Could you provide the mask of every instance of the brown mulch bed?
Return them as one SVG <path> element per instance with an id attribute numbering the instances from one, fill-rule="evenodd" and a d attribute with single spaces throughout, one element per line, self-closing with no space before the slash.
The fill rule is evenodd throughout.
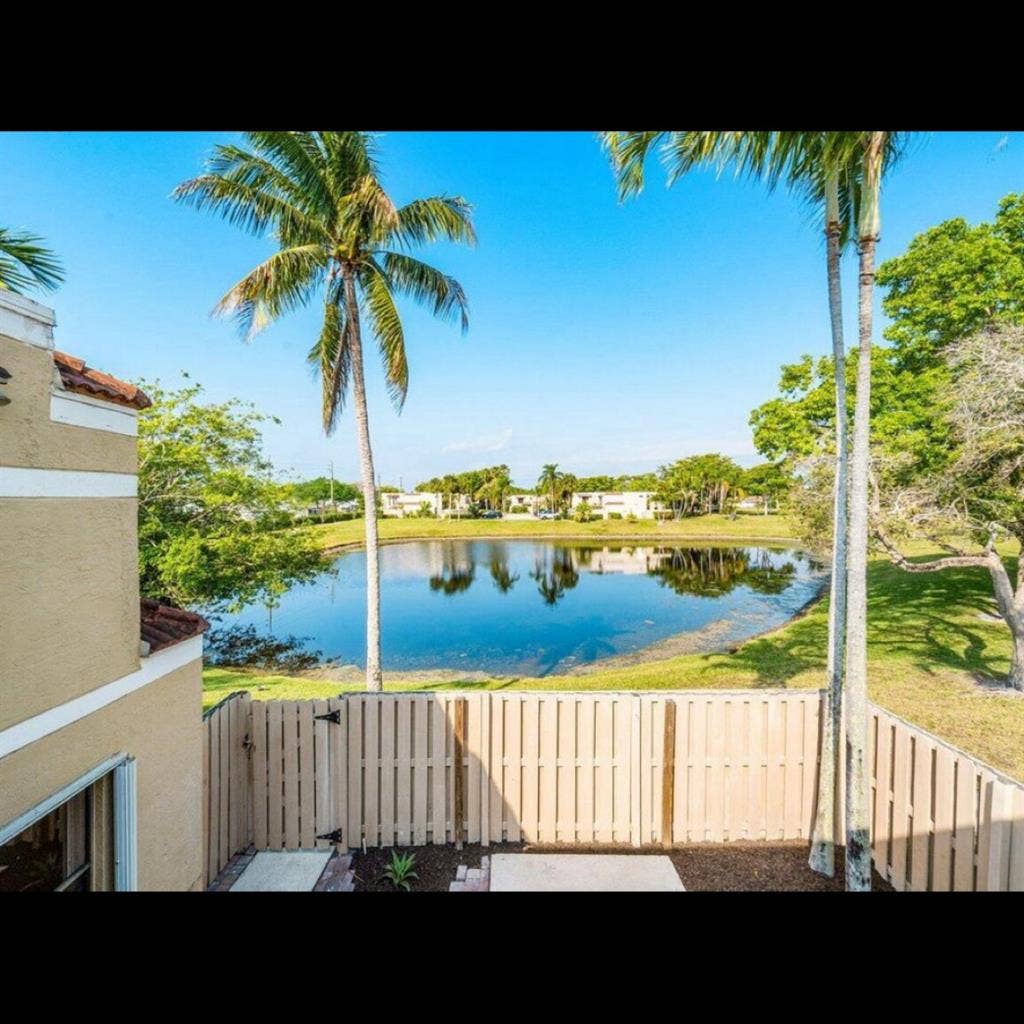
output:
<path id="1" fill-rule="evenodd" d="M 812 872 L 807 865 L 808 846 L 800 841 L 772 843 L 738 842 L 718 845 L 696 844 L 667 851 L 687 891 L 842 891 L 844 887 L 842 851 L 837 851 L 836 876 L 830 880 Z M 413 891 L 447 891 L 460 865 L 479 867 L 481 857 L 501 853 L 537 853 L 541 852 L 578 853 L 633 853 L 659 855 L 667 852 L 659 847 L 574 847 L 503 843 L 485 847 L 477 844 L 467 845 L 459 852 L 452 845 L 399 848 L 402 853 L 410 852 L 416 855 L 415 870 L 420 877 L 412 882 Z M 396 891 L 382 872 L 392 856 L 390 847 L 354 853 L 355 891 L 386 892 Z M 875 873 L 872 888 L 877 891 L 892 891 L 891 886 Z"/>
<path id="2" fill-rule="evenodd" d="M 352 866 L 355 872 L 355 892 L 399 892 L 383 874 L 384 869 L 390 862 L 393 851 L 415 854 L 416 860 L 413 869 L 419 877 L 411 881 L 412 891 L 447 892 L 459 866 L 464 864 L 471 868 L 479 868 L 481 856 L 488 856 L 495 853 L 516 852 L 523 850 L 523 844 L 503 843 L 484 847 L 478 844 L 467 845 L 460 851 L 456 851 L 454 845 L 386 848 L 368 848 L 366 852 L 354 852 Z"/>

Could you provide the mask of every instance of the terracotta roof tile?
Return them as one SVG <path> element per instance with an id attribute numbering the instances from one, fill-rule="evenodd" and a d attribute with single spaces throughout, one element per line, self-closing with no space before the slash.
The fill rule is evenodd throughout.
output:
<path id="1" fill-rule="evenodd" d="M 60 351 L 53 351 L 53 357 L 65 388 L 73 392 L 84 394 L 114 403 L 143 409 L 152 405 L 150 398 L 138 387 L 90 367 L 83 360 Z"/>
<path id="2" fill-rule="evenodd" d="M 153 653 L 166 647 L 202 634 L 209 628 L 209 623 L 200 615 L 168 605 L 161 604 L 150 598 L 141 598 L 141 639 L 149 645 L 149 653 Z"/>

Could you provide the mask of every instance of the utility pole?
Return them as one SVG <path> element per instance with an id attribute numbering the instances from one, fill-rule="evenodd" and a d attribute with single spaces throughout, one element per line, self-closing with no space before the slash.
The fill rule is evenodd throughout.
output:
<path id="1" fill-rule="evenodd" d="M 330 473 L 330 500 L 332 508 L 334 507 L 334 481 L 333 460 L 329 461 Z"/>

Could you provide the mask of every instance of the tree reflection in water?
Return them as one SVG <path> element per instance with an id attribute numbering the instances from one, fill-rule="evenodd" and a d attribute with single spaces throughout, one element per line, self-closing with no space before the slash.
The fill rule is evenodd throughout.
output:
<path id="1" fill-rule="evenodd" d="M 728 594 L 739 586 L 745 586 L 759 593 L 771 595 L 782 593 L 791 585 L 796 573 L 795 565 L 788 561 L 778 566 L 772 563 L 771 552 L 763 549 L 728 548 L 659 549 L 648 570 L 664 586 L 668 587 L 678 594 L 712 598 Z"/>
<path id="2" fill-rule="evenodd" d="M 545 565 L 539 558 L 535 563 L 535 569 L 529 574 L 537 583 L 537 590 L 547 605 L 554 605 L 570 590 L 576 587 L 580 580 L 580 576 L 576 566 L 576 556 L 588 549 L 573 549 L 562 547 L 552 548 L 551 564 Z"/>
<path id="3" fill-rule="evenodd" d="M 545 605 L 554 606 L 579 584 L 582 572 L 596 575 L 628 573 L 652 576 L 662 585 L 680 595 L 713 598 L 724 596 L 741 586 L 764 595 L 782 594 L 797 578 L 797 565 L 788 560 L 775 564 L 772 551 L 760 548 L 720 547 L 626 547 L 561 546 L 555 545 L 534 559 L 534 568 L 528 573 Z M 449 596 L 466 592 L 472 585 L 476 576 L 475 546 L 468 542 L 448 542 L 443 547 L 440 568 L 429 576 L 429 590 Z M 501 541 L 488 544 L 486 558 L 490 576 L 497 590 L 504 595 L 510 593 L 521 576 L 510 565 L 508 546 Z"/>
<path id="4" fill-rule="evenodd" d="M 474 581 L 476 567 L 471 545 L 464 543 L 448 543 L 443 547 L 441 571 L 430 576 L 428 583 L 431 591 L 450 596 L 468 591 Z"/>
<path id="5" fill-rule="evenodd" d="M 520 578 L 518 573 L 513 574 L 509 568 L 507 552 L 507 547 L 502 544 L 491 544 L 489 550 L 489 571 L 494 584 L 499 591 L 504 594 L 509 592 Z"/>

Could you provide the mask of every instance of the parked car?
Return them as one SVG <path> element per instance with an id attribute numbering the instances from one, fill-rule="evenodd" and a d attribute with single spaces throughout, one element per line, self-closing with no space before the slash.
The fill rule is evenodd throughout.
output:
<path id="1" fill-rule="evenodd" d="M 543 520 L 555 520 L 559 518 L 558 513 L 547 510 L 536 512 L 536 518 Z"/>
<path id="2" fill-rule="evenodd" d="M 502 518 L 502 513 L 497 510 L 486 510 L 480 514 L 480 518 L 485 519 L 498 519 Z"/>

